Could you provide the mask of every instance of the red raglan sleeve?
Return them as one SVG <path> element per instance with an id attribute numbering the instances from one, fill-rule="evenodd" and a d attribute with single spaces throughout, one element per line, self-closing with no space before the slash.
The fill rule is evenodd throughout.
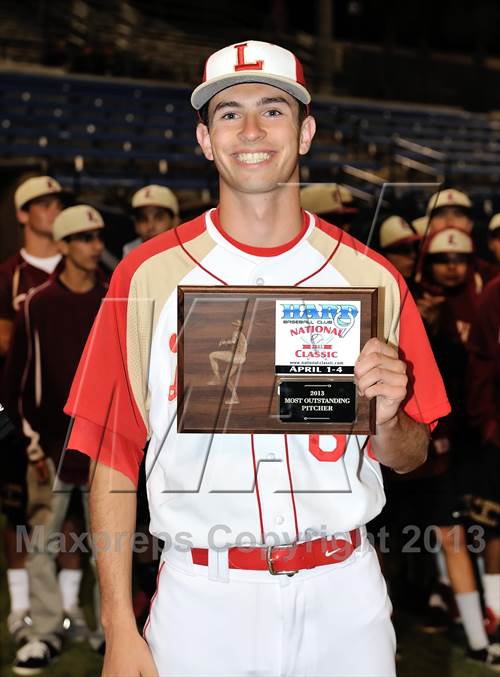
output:
<path id="1" fill-rule="evenodd" d="M 66 453 L 76 450 L 88 455 L 91 459 L 120 471 L 137 485 L 139 467 L 147 437 L 147 426 L 135 397 L 130 378 L 127 349 L 131 341 L 138 338 L 127 326 L 128 307 L 131 302 L 131 268 L 123 261 L 114 272 L 107 295 L 103 301 L 89 336 L 72 385 L 69 397 L 64 410 L 73 419 L 71 431 L 66 447 Z"/>
<path id="2" fill-rule="evenodd" d="M 408 395 L 403 407 L 406 414 L 416 421 L 428 424 L 433 428 L 439 419 L 447 415 L 451 410 L 442 378 L 437 365 L 422 321 L 415 302 L 404 281 L 400 277 L 399 284 L 401 303 L 401 309 L 399 321 L 399 346 L 400 358 L 406 362 L 409 380 L 408 387 Z"/>

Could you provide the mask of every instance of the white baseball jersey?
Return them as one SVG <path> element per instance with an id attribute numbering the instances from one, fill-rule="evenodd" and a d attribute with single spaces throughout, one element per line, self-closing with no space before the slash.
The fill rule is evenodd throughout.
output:
<path id="1" fill-rule="evenodd" d="M 403 408 L 412 419 L 429 424 L 449 411 L 448 401 L 420 317 L 402 278 L 386 260 L 339 229 L 304 211 L 302 232 L 288 244 L 272 248 L 255 248 L 236 242 L 220 229 L 217 210 L 213 210 L 157 237 L 132 252 L 116 269 L 106 298 L 87 343 L 65 411 L 76 419 L 68 445 L 122 472 L 135 481 L 147 438 L 151 438 L 146 462 L 152 533 L 169 542 L 198 547 L 261 543 L 284 543 L 346 531 L 366 523 L 380 512 L 385 500 L 381 472 L 365 436 L 286 434 L 202 434 L 177 432 L 176 344 L 177 326 L 177 285 L 271 285 L 330 287 L 381 287 L 380 336 L 399 348 L 401 357 L 410 365 L 409 396 Z"/>

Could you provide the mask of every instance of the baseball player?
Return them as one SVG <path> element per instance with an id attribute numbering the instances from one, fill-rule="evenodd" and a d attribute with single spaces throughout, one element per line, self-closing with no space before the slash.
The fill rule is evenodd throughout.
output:
<path id="1" fill-rule="evenodd" d="M 453 188 L 447 188 L 439 191 L 430 197 L 427 208 L 426 214 L 429 218 L 429 234 L 434 233 L 447 228 L 454 228 L 470 234 L 473 228 L 472 211 L 472 203 L 469 197 L 464 193 Z"/>
<path id="2" fill-rule="evenodd" d="M 340 184 L 317 183 L 308 185 L 301 189 L 300 194 L 300 202 L 303 209 L 310 211 L 322 216 L 325 220 L 331 220 L 348 232 L 353 215 L 357 214 L 358 210 L 354 205 L 354 201 L 353 196 L 349 188 Z"/>
<path id="3" fill-rule="evenodd" d="M 88 480 L 88 459 L 80 454 L 73 454 L 71 462 L 64 465 L 58 475 L 56 491 L 51 491 L 54 474 L 64 445 L 68 423 L 63 408 L 85 342 L 108 285 L 101 278 L 98 267 L 103 245 L 101 235 L 104 224 L 100 214 L 89 205 L 77 205 L 64 210 L 54 220 L 53 237 L 63 256 L 61 272 L 29 293 L 14 325 L 14 350 L 10 350 L 5 370 L 6 393 L 14 410 L 16 401 L 20 402 L 23 429 L 28 437 L 28 514 L 31 527 L 40 527 L 31 532 L 32 544 L 27 561 L 32 621 L 29 634 L 30 640 L 18 650 L 13 669 L 16 674 L 35 674 L 47 666 L 60 652 L 64 617 L 69 619 L 72 637 L 81 640 L 87 637 L 88 630 L 78 599 L 82 574 L 79 557 L 72 568 L 65 567 L 57 578 L 55 562 L 57 548 L 50 544 L 51 533 L 60 531 L 68 510 L 73 489 L 82 489 Z M 83 504 L 88 493 L 81 491 Z M 66 579 L 67 585 L 61 585 L 61 576 Z M 73 541 L 65 550 L 72 552 Z"/>
<path id="4" fill-rule="evenodd" d="M 0 264 L 0 355 L 5 355 L 8 349 L 13 322 L 15 315 L 27 293 L 30 289 L 43 283 L 61 261 L 61 256 L 53 240 L 52 233 L 53 221 L 63 208 L 62 199 L 62 186 L 50 176 L 41 176 L 28 179 L 17 188 L 14 198 L 17 218 L 24 231 L 24 245 L 19 252 Z"/>
<path id="5" fill-rule="evenodd" d="M 404 219 L 397 215 L 393 215 L 384 220 L 380 227 L 379 234 L 379 243 L 380 249 L 384 255 L 395 267 L 401 274 L 407 282 L 412 278 L 414 272 L 417 259 L 418 246 L 421 239 Z"/>
<path id="6" fill-rule="evenodd" d="M 427 525 L 436 525 L 438 537 L 443 549 L 450 581 L 469 645 L 468 656 L 476 661 L 500 668 L 500 644 L 490 644 L 484 627 L 480 599 L 464 529 L 456 516 L 460 511 L 460 497 L 470 485 L 470 479 L 465 472 L 468 454 L 475 453 L 477 440 L 471 431 L 465 415 L 467 355 L 466 347 L 471 327 L 475 323 L 480 290 L 473 264 L 473 241 L 463 230 L 445 229 L 434 233 L 429 240 L 423 263 L 423 275 L 416 293 L 417 304 L 422 314 L 440 370 L 443 376 L 452 406 L 452 413 L 440 421 L 433 433 L 431 449 L 427 463 L 432 476 L 419 482 L 418 499 L 425 498 L 421 511 L 422 518 Z"/>
<path id="7" fill-rule="evenodd" d="M 477 458 L 475 475 L 476 485 L 471 493 L 470 502 L 470 517 L 477 523 L 483 526 L 485 532 L 486 546 L 484 554 L 485 571 L 482 580 L 486 606 L 492 610 L 498 623 L 500 619 L 500 410 L 500 276 L 498 276 L 485 287 L 480 299 L 476 320 L 471 329 L 468 345 L 469 351 L 469 360 L 467 397 L 470 419 L 482 443 Z"/>
<path id="8" fill-rule="evenodd" d="M 167 187 L 153 184 L 144 187 L 135 193 L 132 198 L 132 207 L 135 229 L 138 237 L 123 246 L 123 256 L 125 256 L 142 243 L 157 235 L 179 224 L 179 208 L 178 201 L 174 193 Z"/>
<path id="9" fill-rule="evenodd" d="M 63 207 L 62 200 L 63 190 L 60 184 L 50 176 L 41 176 L 28 179 L 20 184 L 15 193 L 14 198 L 17 218 L 23 229 L 23 247 L 15 254 L 0 264 L 0 380 L 10 343 L 14 320 L 29 290 L 45 282 L 62 259 L 52 238 L 52 227 L 54 219 Z M 8 622 L 9 633 L 16 642 L 23 641 L 28 630 L 29 610 L 28 576 L 24 567 L 25 553 L 16 548 L 15 527 L 25 523 L 26 489 L 25 485 L 26 461 L 22 437 L 16 436 L 8 440 L 10 461 L 5 467 L 1 482 L 2 506 L 7 518 L 4 534 L 4 540 L 7 563 L 7 577 L 11 607 Z"/>
<path id="10" fill-rule="evenodd" d="M 412 224 L 424 241 L 424 248 L 426 240 L 435 233 L 445 229 L 451 228 L 459 230 L 471 235 L 474 227 L 472 216 L 473 205 L 468 195 L 453 188 L 446 188 L 435 193 L 429 200 L 425 216 L 414 220 Z M 475 266 L 484 283 L 492 279 L 498 272 L 498 267 L 480 258 L 475 255 Z"/>
<path id="11" fill-rule="evenodd" d="M 411 224 L 416 233 L 424 240 L 429 237 L 433 233 L 446 228 L 454 228 L 470 234 L 473 228 L 472 213 L 472 203 L 469 197 L 464 193 L 453 188 L 447 188 L 439 191 L 433 194 L 428 201 L 425 215 L 414 219 Z"/>
<path id="12" fill-rule="evenodd" d="M 222 363 L 222 367 L 227 373 L 223 375 L 227 381 L 227 387 L 230 392 L 230 396 L 226 398 L 225 404 L 238 404 L 239 400 L 234 379 L 241 366 L 246 360 L 248 342 L 245 335 L 242 330 L 242 321 L 238 319 L 233 321 L 234 330 L 230 339 L 222 339 L 219 343 L 219 347 L 229 346 L 229 349 L 213 351 L 209 355 L 210 366 L 214 375 L 214 379 L 209 381 L 208 385 L 219 385 L 223 382 L 219 363 Z"/>
<path id="13" fill-rule="evenodd" d="M 364 524 L 380 511 L 384 502 L 380 462 L 404 474 L 425 460 L 429 425 L 450 409 L 417 309 L 402 279 L 390 264 L 340 229 L 299 208 L 299 156 L 308 152 L 315 130 L 301 64 L 290 51 L 269 43 L 250 41 L 226 47 L 208 57 L 202 81 L 190 98 L 200 117 L 196 135 L 204 155 L 219 170 L 220 206 L 138 247 L 117 268 L 78 369 L 65 411 L 75 418 L 68 446 L 94 459 L 90 503 L 96 539 L 134 530 L 136 473 L 148 438 L 147 472 L 152 532 L 165 540 L 156 593 L 142 639 L 136 629 L 130 601 L 130 542 L 127 538 L 120 548 L 97 548 L 106 648 L 103 675 L 362 675 L 394 675 L 394 637 L 386 588 L 375 553 L 368 543 Z M 283 285 L 292 287 L 383 286 L 380 338 L 367 341 L 355 366 L 358 391 L 377 402 L 377 428 L 374 436 L 299 434 L 178 434 L 176 377 L 177 285 Z M 413 366 L 410 374 L 397 349 Z"/>

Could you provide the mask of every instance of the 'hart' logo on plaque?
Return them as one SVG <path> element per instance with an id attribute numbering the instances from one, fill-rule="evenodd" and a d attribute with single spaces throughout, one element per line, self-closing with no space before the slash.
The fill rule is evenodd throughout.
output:
<path id="1" fill-rule="evenodd" d="M 355 362 L 360 352 L 360 301 L 343 301 L 335 302 L 324 300 L 291 303 L 287 300 L 276 300 L 275 362 L 277 374 L 311 373 L 320 374 L 353 374 Z"/>

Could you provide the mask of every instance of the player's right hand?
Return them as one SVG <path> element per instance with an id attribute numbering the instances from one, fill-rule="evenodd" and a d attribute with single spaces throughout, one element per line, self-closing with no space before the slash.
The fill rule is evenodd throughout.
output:
<path id="1" fill-rule="evenodd" d="M 106 634 L 106 649 L 102 673 L 102 677 L 159 677 L 151 652 L 146 642 L 136 630 L 131 630 L 126 632 L 119 632 L 110 634 Z"/>

